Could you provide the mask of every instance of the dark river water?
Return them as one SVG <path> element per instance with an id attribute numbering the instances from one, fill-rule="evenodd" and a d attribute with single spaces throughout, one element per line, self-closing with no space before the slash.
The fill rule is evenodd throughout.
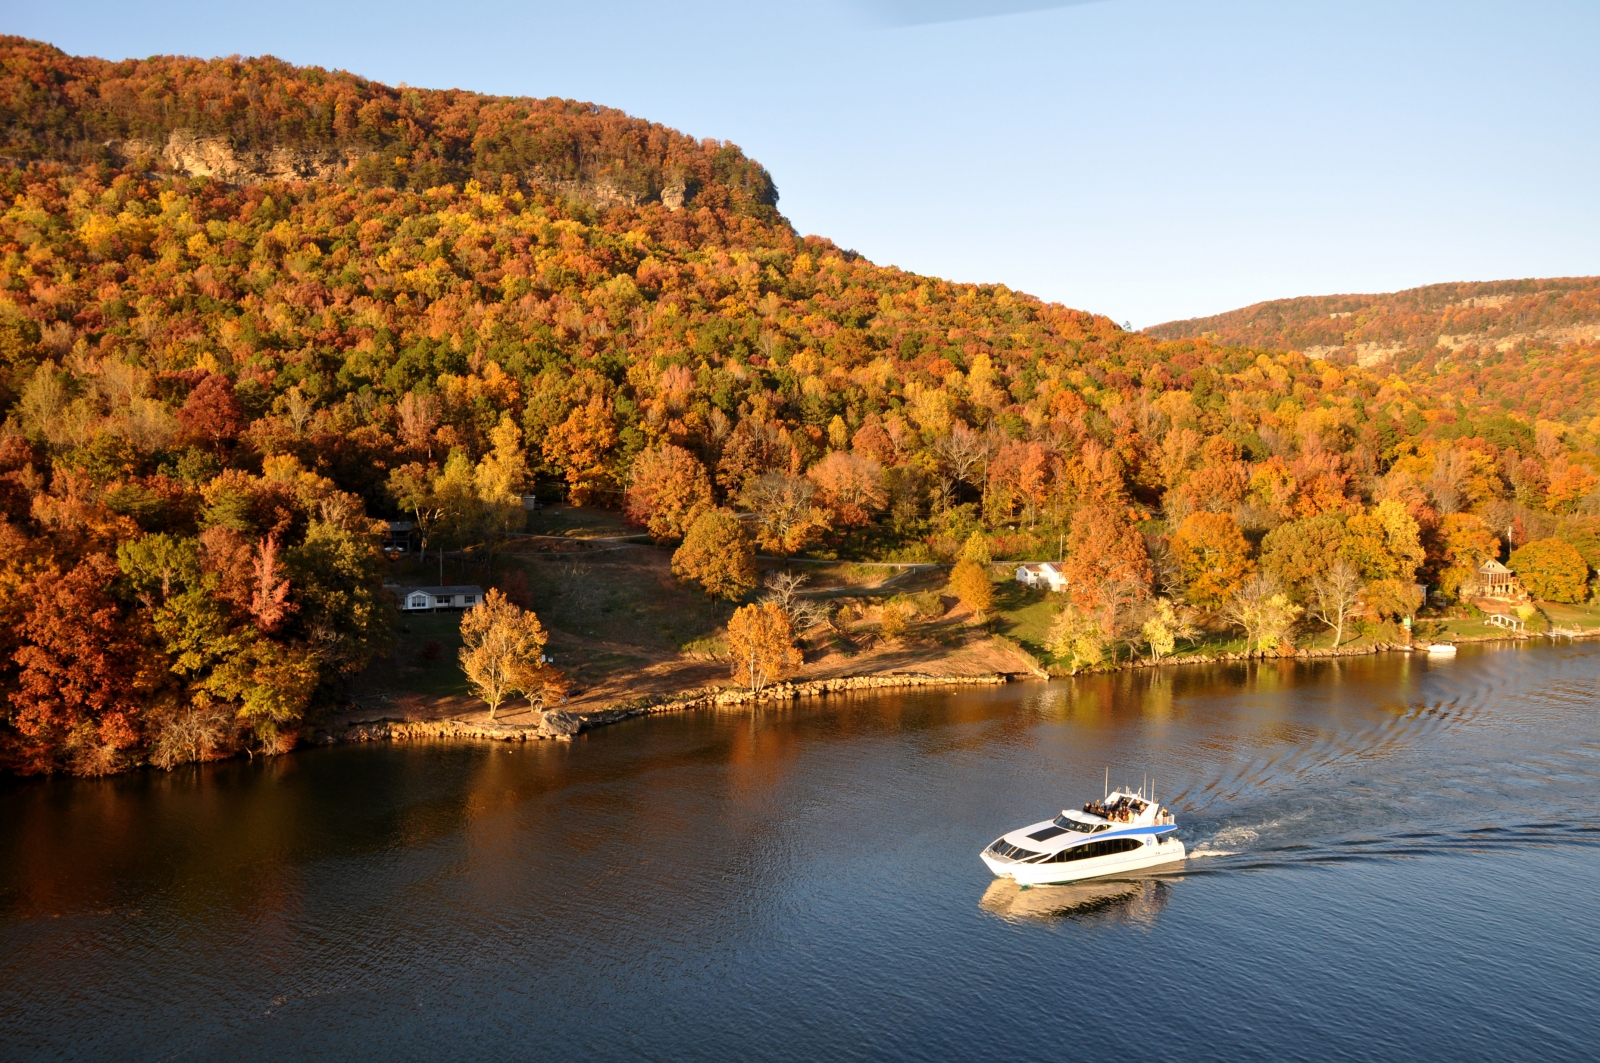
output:
<path id="1" fill-rule="evenodd" d="M 0 792 L 0 1056 L 6 1059 L 935 1060 L 1543 1060 L 1595 1058 L 1600 1038 L 1600 646 L 1465 649 L 1455 660 L 1389 657 L 1148 672 L 985 690 L 834 700 L 756 713 L 698 713 L 629 722 L 566 745 L 383 744 L 310 750 L 269 761 L 97 780 L 9 781 Z M 1106 767 L 1114 784 L 1152 775 L 1194 857 L 1164 873 L 1098 884 L 1019 891 L 991 880 L 976 852 L 998 834 L 1099 794 Z"/>

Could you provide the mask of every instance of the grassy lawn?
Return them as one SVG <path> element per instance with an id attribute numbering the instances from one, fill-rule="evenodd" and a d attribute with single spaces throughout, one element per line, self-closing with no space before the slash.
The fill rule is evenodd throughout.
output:
<path id="1" fill-rule="evenodd" d="M 1563 627 L 1600 627 L 1600 603 L 1587 603 L 1571 604 L 1547 602 L 1541 603 L 1544 611 L 1555 625 Z"/>
<path id="2" fill-rule="evenodd" d="M 595 507 L 575 507 L 563 505 L 552 505 L 528 513 L 526 531 L 535 534 L 581 538 L 642 535 L 642 529 L 627 522 L 620 511 Z"/>
<path id="3" fill-rule="evenodd" d="M 375 662 L 364 676 L 363 686 L 373 691 L 419 693 L 429 695 L 467 694 L 467 686 L 456 656 L 461 646 L 459 628 L 460 612 L 402 614 L 396 627 L 396 650 L 390 657 Z"/>
<path id="4" fill-rule="evenodd" d="M 519 565 L 528 578 L 535 610 L 552 631 L 658 653 L 676 653 L 687 644 L 710 636 L 720 623 L 725 623 L 730 611 L 726 603 L 719 605 L 714 618 L 712 604 L 703 594 L 679 582 L 670 572 L 670 550 L 631 546 L 615 549 L 582 549 L 575 551 L 520 553 L 502 563 Z"/>
<path id="5" fill-rule="evenodd" d="M 992 628 L 997 633 L 1019 642 L 1031 653 L 1042 660 L 1049 660 L 1050 656 L 1045 647 L 1049 629 L 1063 598 L 1041 589 L 1029 587 L 1009 577 L 995 581 Z"/>

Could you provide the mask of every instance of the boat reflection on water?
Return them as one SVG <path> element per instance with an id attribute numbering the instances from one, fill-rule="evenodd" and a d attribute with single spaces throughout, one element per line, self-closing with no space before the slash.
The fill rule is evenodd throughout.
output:
<path id="1" fill-rule="evenodd" d="M 1169 902 L 1172 884 L 1182 880 L 1179 876 L 1101 879 L 1063 885 L 1021 888 L 1013 880 L 1001 878 L 992 882 L 980 900 L 980 907 L 991 914 L 1011 922 L 1065 919 L 1081 922 L 1098 922 L 1152 924 L 1160 911 Z"/>

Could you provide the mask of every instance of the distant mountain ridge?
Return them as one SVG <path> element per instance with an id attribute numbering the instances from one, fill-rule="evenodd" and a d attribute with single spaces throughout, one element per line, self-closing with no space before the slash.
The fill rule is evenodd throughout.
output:
<path id="1" fill-rule="evenodd" d="M 1203 337 L 1222 344 L 1295 350 L 1317 357 L 1336 358 L 1372 368 L 1395 360 L 1406 353 L 1480 351 L 1506 352 L 1519 345 L 1541 342 L 1556 345 L 1600 340 L 1600 276 L 1436 284 L 1394 293 L 1316 296 L 1268 301 L 1218 315 L 1164 323 L 1144 330 L 1161 341 Z"/>
<path id="2" fill-rule="evenodd" d="M 248 185 L 274 179 L 345 178 L 358 185 L 422 190 L 471 179 L 498 189 L 507 177 L 601 206 L 661 203 L 670 208 L 709 206 L 776 220 L 777 189 L 767 171 L 731 144 L 695 138 L 610 108 L 570 100 L 499 97 L 463 91 L 390 87 L 340 71 L 293 66 L 271 57 L 202 60 L 170 56 L 117 62 L 69 55 L 43 42 L 0 36 L 0 154 L 18 161 L 107 162 L 118 166 L 145 160 L 190 175 Z"/>

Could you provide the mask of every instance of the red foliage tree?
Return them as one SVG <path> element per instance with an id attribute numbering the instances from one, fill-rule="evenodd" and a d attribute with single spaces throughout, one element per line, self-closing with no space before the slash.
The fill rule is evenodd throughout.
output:
<path id="1" fill-rule="evenodd" d="M 152 687 L 149 671 L 142 667 L 147 653 L 126 622 L 107 589 L 120 572 L 115 561 L 103 554 L 91 554 L 64 575 L 44 574 L 34 584 L 34 604 L 21 625 L 25 643 L 13 656 L 20 670 L 17 690 L 11 694 L 16 732 L 23 738 L 19 769 L 34 772 L 54 770 L 60 751 L 70 753 L 73 769 L 86 774 L 100 774 L 121 767 L 126 754 L 140 739 L 139 723 Z"/>
<path id="2" fill-rule="evenodd" d="M 233 385 L 226 377 L 219 374 L 210 374 L 196 386 L 175 416 L 182 427 L 185 439 L 198 445 L 206 446 L 220 453 L 224 445 L 237 439 L 245 425 L 244 412 L 235 395 Z"/>

